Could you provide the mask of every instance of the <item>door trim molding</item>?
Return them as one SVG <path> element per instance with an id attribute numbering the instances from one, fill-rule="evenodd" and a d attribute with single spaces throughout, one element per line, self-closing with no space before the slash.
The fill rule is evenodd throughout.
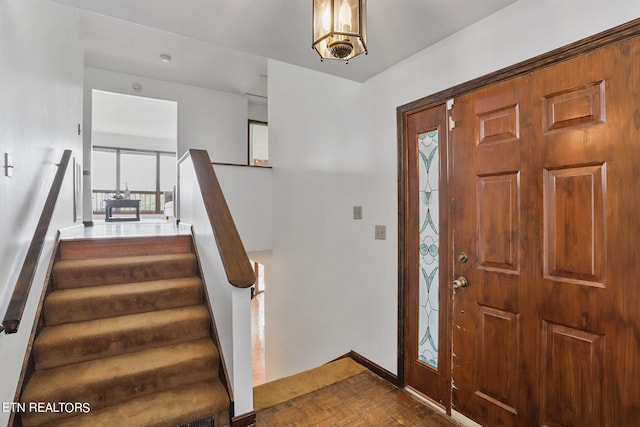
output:
<path id="1" fill-rule="evenodd" d="M 407 191 L 407 165 L 406 152 L 407 148 L 405 142 L 407 118 L 411 114 L 440 105 L 448 100 L 487 86 L 530 73 L 555 64 L 568 60 L 603 47 L 611 45 L 640 35 L 640 17 L 628 22 L 551 51 L 449 88 L 409 103 L 400 106 L 396 109 L 398 148 L 397 156 L 398 174 L 398 317 L 397 380 L 399 386 L 406 386 L 404 356 L 405 341 L 404 343 L 405 291 L 407 280 L 406 261 L 407 255 L 405 233 L 406 229 Z M 450 265 L 443 271 L 445 280 L 451 275 Z M 450 310 L 451 300 L 445 309 Z M 448 175 L 445 180 L 450 181 Z"/>
<path id="2" fill-rule="evenodd" d="M 640 17 L 624 24 L 620 25 L 551 51 L 474 79 L 457 85 L 401 106 L 397 108 L 399 124 L 398 131 L 402 129 L 400 120 L 403 114 L 434 105 L 459 96 L 488 85 L 533 72 L 542 68 L 567 60 L 608 45 L 640 35 Z M 399 145 L 401 139 L 399 134 Z"/>

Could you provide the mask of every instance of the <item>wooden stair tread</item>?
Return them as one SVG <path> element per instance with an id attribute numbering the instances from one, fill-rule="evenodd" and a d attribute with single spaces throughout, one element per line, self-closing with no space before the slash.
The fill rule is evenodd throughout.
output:
<path id="1" fill-rule="evenodd" d="M 217 380 L 196 383 L 140 397 L 81 416 L 72 417 L 52 424 L 44 424 L 44 426 L 71 427 L 77 427 L 89 425 L 93 427 L 134 426 L 159 427 L 164 426 L 175 426 L 215 414 L 228 418 L 229 399 L 221 382 Z"/>
<path id="2" fill-rule="evenodd" d="M 104 258 L 94 258 L 74 260 L 65 260 L 57 262 L 53 268 L 53 278 L 56 289 L 63 289 L 124 283 L 128 282 L 145 281 L 193 276 L 196 264 L 195 253 L 181 253 L 179 254 L 132 256 Z"/>
<path id="3" fill-rule="evenodd" d="M 150 263 L 161 262 L 166 260 L 185 259 L 194 259 L 195 255 L 192 253 L 183 253 L 179 254 L 171 254 L 149 255 L 130 256 L 103 258 L 93 258 L 58 261 L 54 267 L 54 271 L 59 270 L 76 269 L 80 268 L 83 269 L 96 267 L 100 267 L 108 265 L 114 265 L 120 267 L 128 267 L 128 266 L 140 263 Z"/>
<path id="4" fill-rule="evenodd" d="M 37 370 L 25 388 L 21 398 L 21 402 L 89 402 L 93 411 L 141 396 L 193 383 L 217 378 L 219 357 L 217 348 L 209 338 L 196 341 L 143 350 L 138 352 L 45 370 Z M 37 425 L 50 417 L 63 418 L 69 414 L 31 413 L 22 416 L 24 426 Z"/>
<path id="5" fill-rule="evenodd" d="M 57 260 L 51 271 L 52 290 L 44 298 L 41 321 L 30 355 L 29 368 L 20 398 L 23 403 L 87 402 L 90 406 L 90 413 L 44 412 L 21 413 L 17 422 L 24 427 L 37 426 L 173 426 L 212 416 L 225 426 L 230 423 L 230 401 L 219 352 L 214 340 L 215 335 L 209 309 L 204 301 L 205 292 L 193 247 L 192 236 L 177 236 L 89 239 L 77 239 L 61 242 Z"/>
<path id="6" fill-rule="evenodd" d="M 45 301 L 44 308 L 45 320 L 47 325 L 53 325 L 90 320 L 178 307 L 193 305 L 200 303 L 202 299 L 202 281 L 196 276 L 190 277 L 89 287 L 57 290 L 48 295 Z"/>
<path id="7" fill-rule="evenodd" d="M 60 247 L 60 260 L 97 258 L 163 254 L 176 253 L 184 253 L 192 251 L 192 239 L 190 235 L 174 235 L 172 236 L 141 236 L 90 238 L 79 238 L 62 240 Z"/>
<path id="8" fill-rule="evenodd" d="M 45 327 L 35 341 L 34 350 L 36 369 L 43 369 L 95 359 L 99 357 L 106 357 L 127 352 L 133 352 L 149 346 L 155 347 L 177 342 L 197 339 L 209 336 L 209 314 L 202 305 L 148 312 L 95 320 Z"/>

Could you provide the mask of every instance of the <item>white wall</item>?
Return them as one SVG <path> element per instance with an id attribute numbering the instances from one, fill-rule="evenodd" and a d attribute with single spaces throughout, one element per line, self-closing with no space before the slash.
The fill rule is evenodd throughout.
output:
<path id="1" fill-rule="evenodd" d="M 85 66 L 85 93 L 93 89 L 174 101 L 178 102 L 178 159 L 190 148 L 207 149 L 212 160 L 218 162 L 246 164 L 247 154 L 247 101 L 244 96 L 197 87 L 120 73 Z M 137 94 L 132 88 L 134 81 L 142 84 L 143 90 Z M 91 113 L 90 106 L 85 104 L 84 115 L 90 117 Z"/>
<path id="2" fill-rule="evenodd" d="M 605 4 L 600 0 L 520 0 L 506 8 L 424 50 L 368 81 L 367 86 L 369 93 L 380 100 L 372 105 L 377 110 L 393 108 L 394 112 L 396 107 L 458 84 L 536 56 L 629 21 L 640 16 L 640 2 L 633 0 L 610 0 Z M 387 126 L 390 120 L 387 115 L 383 126 L 386 131 L 392 130 L 395 139 L 395 120 L 392 126 Z"/>
<path id="3" fill-rule="evenodd" d="M 0 72 L 0 154 L 4 158 L 5 151 L 13 155 L 15 167 L 13 179 L 0 175 L 0 306 L 0 316 L 4 316 L 9 299 L 45 200 L 64 149 L 71 149 L 78 161 L 82 164 L 82 140 L 77 134 L 77 125 L 82 121 L 82 72 L 83 56 L 77 15 L 72 9 L 48 1 L 38 0 L 1 0 L 0 5 L 0 50 L 2 57 Z M 0 402 L 9 402 L 13 400 L 35 314 L 36 306 L 44 284 L 46 271 L 52 250 L 54 233 L 49 233 L 18 334 L 0 335 L 0 359 L 4 367 L 0 371 Z M 73 224 L 72 164 L 66 176 L 51 227 L 52 231 Z M 9 414 L 0 412 L 0 425 L 6 425 Z"/>
<path id="4" fill-rule="evenodd" d="M 97 90 L 91 90 L 91 117 L 90 126 L 92 131 L 91 140 L 93 146 L 99 145 L 115 147 L 167 151 L 176 152 L 177 138 L 177 102 L 144 97 L 119 94 Z"/>
<path id="5" fill-rule="evenodd" d="M 92 138 L 93 146 L 105 146 L 123 148 L 143 149 L 148 150 L 154 150 L 172 152 L 176 151 L 176 139 L 160 138 L 145 136 L 105 132 L 99 132 L 93 131 Z"/>
<path id="6" fill-rule="evenodd" d="M 248 107 L 248 119 L 259 121 L 268 122 L 268 110 L 266 102 L 265 104 L 249 102 Z"/>
<path id="7" fill-rule="evenodd" d="M 269 62 L 269 120 L 274 202 L 273 251 L 268 271 L 269 291 L 266 295 L 266 376 L 270 380 L 321 364 L 352 349 L 392 372 L 397 373 L 397 147 L 396 107 L 556 48 L 640 16 L 640 3 L 636 0 L 619 0 L 603 3 L 598 0 L 520 0 L 507 8 L 419 53 L 360 85 L 274 61 Z M 373 240 L 373 224 L 387 225 L 387 241 Z M 363 218 L 361 222 L 350 219 L 352 205 L 363 205 Z"/>
<path id="8" fill-rule="evenodd" d="M 361 263 L 362 257 L 380 256 L 379 250 L 391 242 L 373 242 L 373 226 L 369 226 L 375 217 L 366 204 L 367 195 L 361 194 L 360 188 L 367 185 L 361 179 L 367 170 L 369 153 L 361 152 L 360 129 L 355 125 L 363 120 L 357 107 L 362 88 L 361 84 L 270 60 L 269 67 L 269 125 L 270 159 L 273 166 L 273 252 L 266 272 L 269 288 L 265 296 L 266 328 L 266 369 L 267 381 L 302 370 L 317 366 L 349 351 L 359 330 L 358 313 L 362 312 L 360 301 L 367 301 L 368 295 L 357 295 L 361 287 L 359 274 L 367 274 L 368 266 Z M 364 221 L 351 220 L 351 205 L 364 205 Z"/>
<path id="9" fill-rule="evenodd" d="M 247 131 L 248 101 L 244 96 L 192 86 L 89 67 L 84 67 L 84 120 L 85 136 L 84 140 L 85 152 L 85 170 L 90 171 L 91 123 L 91 90 L 96 89 L 111 92 L 175 101 L 178 103 L 177 158 L 181 157 L 189 148 L 200 148 L 208 151 L 212 161 L 225 163 L 246 164 L 248 155 Z M 90 175 L 85 180 L 85 221 L 91 221 L 90 186 Z M 134 91 L 131 85 L 135 82 L 141 83 L 143 89 L 139 93 Z"/>
<path id="10" fill-rule="evenodd" d="M 269 251 L 272 247 L 272 168 L 234 166 L 216 164 L 214 169 L 242 241 L 247 252 L 260 251 Z"/>

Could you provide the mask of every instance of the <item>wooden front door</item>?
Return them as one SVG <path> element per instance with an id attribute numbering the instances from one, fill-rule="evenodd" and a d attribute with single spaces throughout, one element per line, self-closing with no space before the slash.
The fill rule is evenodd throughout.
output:
<path id="1" fill-rule="evenodd" d="M 640 190 L 640 43 L 637 38 L 620 42 L 520 77 L 484 88 L 455 99 L 453 115 L 457 125 L 450 135 L 452 147 L 451 176 L 453 278 L 464 277 L 468 285 L 454 290 L 452 313 L 452 408 L 485 426 L 613 427 L 640 426 Z"/>

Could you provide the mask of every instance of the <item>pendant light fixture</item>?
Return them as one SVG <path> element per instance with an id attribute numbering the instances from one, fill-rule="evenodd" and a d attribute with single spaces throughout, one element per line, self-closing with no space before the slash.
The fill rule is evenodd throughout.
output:
<path id="1" fill-rule="evenodd" d="M 366 27 L 365 0 L 313 0 L 313 47 L 320 56 L 321 60 L 326 59 L 342 60 L 347 62 L 352 58 L 362 53 L 367 53 L 366 40 Z"/>

